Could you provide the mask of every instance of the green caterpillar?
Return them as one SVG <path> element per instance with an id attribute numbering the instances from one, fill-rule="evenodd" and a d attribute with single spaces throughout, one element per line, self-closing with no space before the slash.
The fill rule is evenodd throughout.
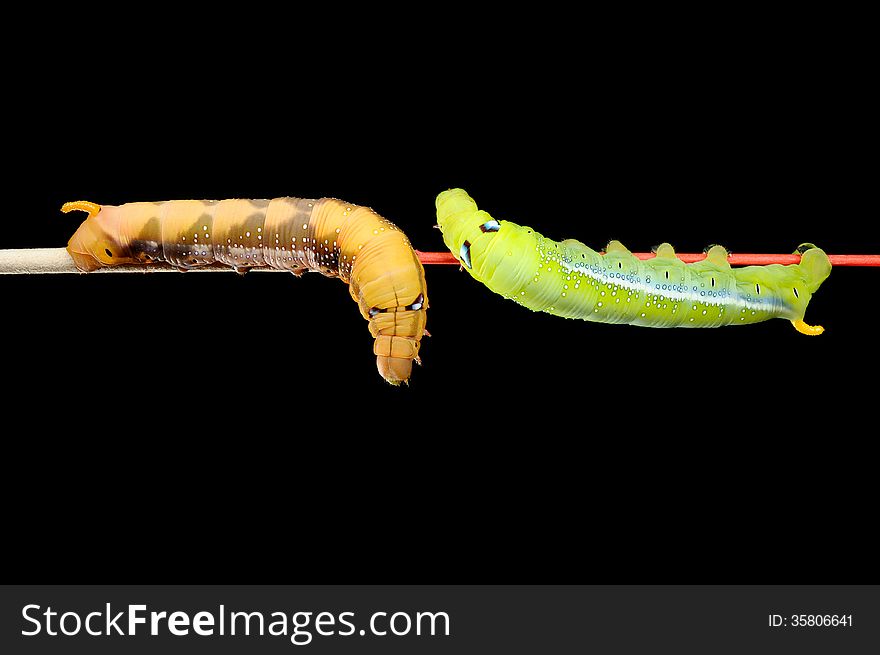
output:
<path id="1" fill-rule="evenodd" d="M 727 263 L 728 253 L 722 246 L 711 246 L 705 260 L 687 265 L 676 257 L 672 246 L 665 242 L 656 249 L 656 257 L 640 261 L 618 241 L 611 241 L 602 254 L 575 240 L 553 241 L 527 227 L 496 219 L 481 209 L 463 189 L 449 189 L 436 198 L 437 220 L 445 243 L 471 275 L 496 292 L 531 309 L 569 318 L 653 327 L 712 327 L 755 323 L 774 318 L 789 319 L 799 332 L 810 335 L 822 334 L 824 327 L 807 325 L 803 320 L 808 301 L 831 272 L 831 264 L 825 252 L 809 243 L 800 245 L 801 262 L 790 265 L 749 266 L 734 269 Z"/>

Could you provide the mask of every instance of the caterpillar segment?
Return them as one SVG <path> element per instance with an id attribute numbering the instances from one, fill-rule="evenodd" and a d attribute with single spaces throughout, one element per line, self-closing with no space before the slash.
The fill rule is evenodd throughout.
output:
<path id="1" fill-rule="evenodd" d="M 810 299 L 832 270 L 826 253 L 812 244 L 802 244 L 796 252 L 801 254 L 800 264 L 731 268 L 726 250 L 717 244 L 708 248 L 705 259 L 688 265 L 679 260 L 671 244 L 663 243 L 655 249 L 656 257 L 640 261 L 620 241 L 611 241 L 603 252 L 597 252 L 577 240 L 552 241 L 530 228 L 507 221 L 497 221 L 479 207 L 463 189 L 449 189 L 436 198 L 437 220 L 445 243 L 469 274 L 496 292 L 531 309 L 569 318 L 652 327 L 714 327 L 755 323 L 775 318 L 788 319 L 799 332 L 809 335 L 822 334 L 824 328 L 807 324 L 803 319 Z"/>
<path id="2" fill-rule="evenodd" d="M 161 202 L 136 202 L 115 206 L 79 201 L 63 204 L 62 211 L 84 210 L 88 215 L 69 241 L 67 249 L 79 270 L 87 272 L 108 266 L 165 262 L 184 271 L 203 266 L 221 264 L 243 273 L 252 268 L 267 267 L 286 270 L 298 276 L 309 270 L 344 281 L 375 339 L 374 348 L 379 374 L 394 386 L 409 380 L 413 361 L 419 362 L 420 339 L 425 332 L 428 303 L 424 269 L 404 232 L 371 209 L 331 198 L 312 199 L 288 197 L 269 200 L 232 199 L 226 200 L 181 200 Z"/>

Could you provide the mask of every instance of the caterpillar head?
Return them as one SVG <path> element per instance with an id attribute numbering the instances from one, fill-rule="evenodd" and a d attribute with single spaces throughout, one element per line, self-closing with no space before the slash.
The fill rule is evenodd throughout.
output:
<path id="1" fill-rule="evenodd" d="M 89 216 L 79 227 L 68 242 L 67 249 L 78 269 L 87 272 L 103 267 L 131 263 L 136 261 L 131 255 L 129 248 L 112 235 L 111 221 L 106 208 L 80 201 L 75 203 L 67 203 L 61 211 L 70 211 L 76 209 L 89 212 Z"/>
<path id="2" fill-rule="evenodd" d="M 396 336 L 378 335 L 375 340 L 374 351 L 376 358 L 378 371 L 387 382 L 395 386 L 408 382 L 412 372 L 413 361 L 421 362 L 418 357 L 420 342 L 413 338 Z"/>
<path id="3" fill-rule="evenodd" d="M 440 193 L 437 197 L 435 202 L 437 214 L 437 226 L 441 231 L 445 242 L 452 252 L 458 254 L 459 248 L 470 236 L 476 226 L 476 217 L 478 210 L 476 203 L 463 189 L 453 188 Z"/>
<path id="4" fill-rule="evenodd" d="M 440 193 L 436 200 L 438 226 L 442 233 L 445 244 L 464 266 L 473 273 L 474 264 L 473 247 L 483 235 L 498 233 L 502 225 L 486 212 L 478 209 L 476 203 L 463 189 L 455 188 Z M 482 254 L 489 242 L 483 239 L 476 250 Z"/>
<path id="5" fill-rule="evenodd" d="M 370 308 L 367 313 L 370 323 L 370 330 L 375 335 L 374 352 L 377 358 L 378 371 L 387 382 L 396 386 L 402 383 L 407 383 L 411 375 L 413 361 L 421 363 L 418 354 L 422 335 L 427 333 L 425 329 L 426 321 L 427 298 L 423 290 L 408 306 L 382 309 L 376 307 Z"/>

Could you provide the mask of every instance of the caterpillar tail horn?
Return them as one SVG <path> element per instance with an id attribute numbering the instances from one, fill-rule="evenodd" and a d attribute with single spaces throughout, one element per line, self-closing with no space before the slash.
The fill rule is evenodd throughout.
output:
<path id="1" fill-rule="evenodd" d="M 806 323 L 802 320 L 792 320 L 791 322 L 797 331 L 808 336 L 818 336 L 824 332 L 824 327 L 820 325 L 813 326 Z"/>
<path id="2" fill-rule="evenodd" d="M 87 201 L 79 200 L 81 201 L 75 201 L 67 202 L 62 205 L 61 210 L 64 213 L 68 213 L 72 211 L 83 211 L 87 213 L 89 218 L 93 217 L 99 213 L 101 209 L 101 205 Z"/>

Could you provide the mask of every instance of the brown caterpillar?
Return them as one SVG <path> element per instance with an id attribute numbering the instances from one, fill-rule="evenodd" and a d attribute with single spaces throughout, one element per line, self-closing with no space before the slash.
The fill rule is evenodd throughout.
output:
<path id="1" fill-rule="evenodd" d="M 257 266 L 288 270 L 298 276 L 308 270 L 344 280 L 374 336 L 378 370 L 385 380 L 395 385 L 408 381 L 425 329 L 428 304 L 424 269 L 404 232 L 371 209 L 330 198 L 310 199 L 287 197 L 269 200 L 189 200 L 129 203 L 118 206 L 102 206 L 84 201 L 66 203 L 61 211 L 82 210 L 90 214 L 69 241 L 67 249 L 79 269 L 86 272 L 107 266 L 164 262 L 185 270 L 213 264 L 227 265 L 242 273 Z"/>

